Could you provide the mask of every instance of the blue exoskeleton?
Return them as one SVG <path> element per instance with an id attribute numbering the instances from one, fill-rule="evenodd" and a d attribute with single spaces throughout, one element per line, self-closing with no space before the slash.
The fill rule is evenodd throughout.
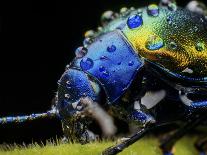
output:
<path id="1" fill-rule="evenodd" d="M 175 121 L 187 121 L 186 125 L 179 130 L 160 145 L 165 155 L 170 155 L 173 144 L 189 130 L 198 125 L 207 117 L 203 111 L 207 106 L 207 19 L 206 21 L 207 9 L 204 5 L 195 1 L 189 3 L 185 9 L 177 7 L 174 1 L 163 1 L 159 5 L 153 4 L 143 8 L 138 9 L 130 8 L 131 9 L 122 8 L 119 14 L 108 11 L 102 15 L 102 21 L 103 27 L 99 27 L 98 32 L 90 31 L 87 32 L 83 47 L 79 47 L 76 51 L 76 58 L 67 66 L 65 71 L 58 82 L 58 89 L 53 109 L 46 113 L 15 117 L 8 117 L 0 119 L 0 123 L 15 122 L 20 122 L 41 117 L 54 116 L 59 116 L 62 122 L 65 135 L 69 140 L 85 143 L 96 138 L 93 123 L 93 119 L 89 116 L 97 115 L 108 112 L 110 116 L 116 117 L 127 122 L 134 122 L 139 126 L 139 130 L 136 134 L 117 146 L 108 149 L 102 154 L 116 154 L 140 138 L 148 131 L 157 126 Z M 204 152 L 203 147 L 206 141 L 197 146 L 200 152 Z M 99 116 L 99 124 L 106 124 L 105 119 Z M 105 112 L 100 110 L 104 108 Z M 108 124 L 114 123 L 109 121 Z M 95 114 L 93 112 L 95 106 Z"/>

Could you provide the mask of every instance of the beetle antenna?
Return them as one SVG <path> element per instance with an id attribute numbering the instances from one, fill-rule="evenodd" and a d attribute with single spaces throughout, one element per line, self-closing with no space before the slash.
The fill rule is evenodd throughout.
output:
<path id="1" fill-rule="evenodd" d="M 56 117 L 58 116 L 58 112 L 56 108 L 54 108 L 46 112 L 42 113 L 34 113 L 29 115 L 15 116 L 4 117 L 0 118 L 0 124 L 18 123 L 20 123 L 34 120 L 38 119 L 47 118 L 51 118 Z"/>

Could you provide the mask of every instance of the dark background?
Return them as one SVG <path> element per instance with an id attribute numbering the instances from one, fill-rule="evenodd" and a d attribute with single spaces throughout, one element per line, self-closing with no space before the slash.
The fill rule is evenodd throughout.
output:
<path id="1" fill-rule="evenodd" d="M 1 14 L 0 19 L 0 116 L 27 114 L 34 112 L 44 112 L 50 108 L 51 102 L 57 88 L 57 82 L 64 70 L 66 64 L 71 61 L 74 56 L 74 51 L 78 46 L 82 45 L 83 35 L 86 30 L 91 29 L 96 29 L 100 22 L 100 15 L 106 10 L 113 10 L 118 11 L 122 6 L 130 7 L 132 6 L 137 7 L 158 1 L 146 0 L 98 0 L 94 1 L 76 0 L 68 0 L 67 2 L 53 1 L 41 1 L 35 0 L 22 2 L 18 1 L 14 2 L 8 1 L 8 4 L 0 4 L 0 10 Z M 24 142 L 28 143 L 36 141 L 40 142 L 50 138 L 60 137 L 62 134 L 60 120 L 53 119 L 51 120 L 45 119 L 43 120 L 38 120 L 28 123 L 4 125 L 0 126 L 0 143 L 13 143 L 15 142 L 20 144 Z M 187 2 L 179 4 L 183 7 Z"/>

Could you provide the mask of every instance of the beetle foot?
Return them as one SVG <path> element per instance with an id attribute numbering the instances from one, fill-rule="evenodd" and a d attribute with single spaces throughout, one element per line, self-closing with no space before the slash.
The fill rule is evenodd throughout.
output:
<path id="1" fill-rule="evenodd" d="M 84 144 L 92 142 L 99 140 L 99 136 L 94 134 L 94 133 L 89 130 L 85 130 L 85 132 L 81 135 L 80 142 L 82 144 Z"/>
<path id="2" fill-rule="evenodd" d="M 149 124 L 154 124 L 156 121 L 151 115 L 141 111 L 142 110 L 134 110 L 131 115 L 131 119 L 137 122 L 138 123 L 140 123 L 144 126 L 151 125 Z"/>

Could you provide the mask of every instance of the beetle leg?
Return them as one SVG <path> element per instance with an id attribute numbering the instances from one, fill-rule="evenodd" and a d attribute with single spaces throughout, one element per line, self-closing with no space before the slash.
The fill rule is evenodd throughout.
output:
<path id="1" fill-rule="evenodd" d="M 207 100 L 201 101 L 194 101 L 190 100 L 187 96 L 188 95 L 184 93 L 183 95 L 181 91 L 180 90 L 179 94 L 181 101 L 186 105 L 192 110 L 206 109 L 207 107 Z"/>
<path id="2" fill-rule="evenodd" d="M 200 152 L 200 155 L 206 155 L 207 139 L 207 137 L 205 137 L 201 139 L 196 142 L 195 145 L 196 149 Z"/>
<path id="3" fill-rule="evenodd" d="M 193 119 L 189 119 L 189 121 L 183 126 L 179 129 L 172 135 L 171 135 L 168 137 L 163 141 L 162 142 L 160 146 L 160 147 L 162 150 L 164 155 L 173 155 L 172 149 L 175 143 L 181 138 L 189 131 L 196 127 L 197 126 L 205 120 L 206 120 L 207 116 L 207 114 L 203 113 L 203 114 L 197 116 L 192 118 Z"/>
<path id="4" fill-rule="evenodd" d="M 103 155 L 115 155 L 121 152 L 128 147 L 143 137 L 149 130 L 149 128 L 144 128 L 138 131 L 132 136 L 126 140 L 115 146 L 110 147 L 103 151 L 102 154 Z"/>
<path id="5" fill-rule="evenodd" d="M 194 0 L 190 2 L 189 2 L 187 6 L 185 7 L 192 12 L 194 12 L 202 15 L 207 16 L 207 8 L 205 4 L 201 2 Z"/>
<path id="6" fill-rule="evenodd" d="M 143 97 L 141 97 L 140 101 L 135 101 L 134 104 L 134 110 L 132 112 L 132 120 L 134 120 L 140 122 L 145 126 L 146 124 L 150 124 L 155 123 L 155 119 L 150 115 L 148 111 L 159 103 L 166 95 L 166 94 L 165 90 L 159 90 L 157 91 L 147 91 Z"/>

